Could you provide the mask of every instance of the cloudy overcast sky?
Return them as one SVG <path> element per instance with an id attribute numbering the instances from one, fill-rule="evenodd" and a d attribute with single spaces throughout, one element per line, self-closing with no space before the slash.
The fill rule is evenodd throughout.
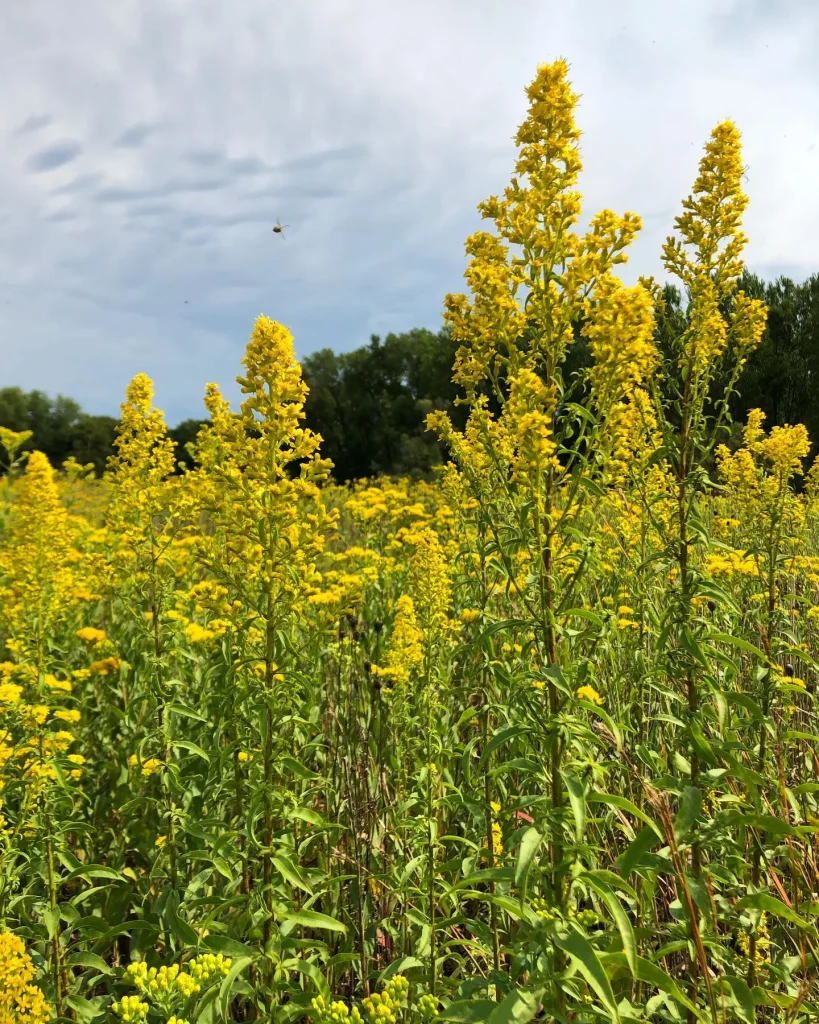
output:
<path id="1" fill-rule="evenodd" d="M 694 0 L 672 5 L 649 0 L 245 0 L 28 0 L 2 4 L 0 19 L 0 382 L 71 395 L 94 413 L 116 413 L 127 379 L 140 370 L 152 375 L 170 422 L 201 414 L 202 387 L 211 379 L 231 389 L 254 317 L 263 312 L 291 326 L 300 356 L 327 345 L 341 351 L 366 342 L 370 334 L 439 325 L 443 295 L 462 288 L 463 240 L 477 225 L 476 203 L 506 184 L 514 157 L 512 137 L 525 112 L 524 88 L 540 63 L 565 55 L 581 100 L 586 209 L 636 210 L 645 222 L 626 274 L 660 273 L 659 250 L 695 174 L 701 148 L 715 122 L 731 116 L 743 131 L 748 169 L 748 264 L 766 277 L 784 273 L 800 278 L 819 269 L 819 4 L 814 0 Z M 284 239 L 271 231 L 278 217 L 287 227 Z"/>

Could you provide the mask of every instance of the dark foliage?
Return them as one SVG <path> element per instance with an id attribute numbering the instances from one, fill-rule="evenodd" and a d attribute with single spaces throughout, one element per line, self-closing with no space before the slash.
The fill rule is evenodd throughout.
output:
<path id="1" fill-rule="evenodd" d="M 426 475 L 444 457 L 439 443 L 424 427 L 427 412 L 445 408 L 461 428 L 467 411 L 455 403 L 460 391 L 451 381 L 456 344 L 447 332 L 416 329 L 403 333 L 372 337 L 369 344 L 343 354 L 325 348 L 304 358 L 302 371 L 310 390 L 306 403 L 306 425 L 323 436 L 322 452 L 335 463 L 334 477 L 340 482 L 384 474 Z M 736 421 L 744 421 L 749 409 L 759 407 L 766 413 L 767 426 L 805 423 L 816 451 L 819 447 L 819 404 L 814 393 L 819 383 L 819 273 L 798 284 L 784 276 L 771 283 L 747 272 L 741 285 L 751 295 L 762 298 L 769 307 L 768 325 L 761 344 L 748 360 L 730 408 Z M 32 430 L 34 435 L 26 447 L 41 449 L 56 467 L 72 456 L 101 473 L 110 454 L 117 421 L 113 417 L 87 415 L 75 401 L 61 396 L 52 399 L 40 391 L 23 392 L 19 387 L 0 388 L 0 425 L 15 430 Z M 685 302 L 679 291 L 669 286 L 664 289 L 664 304 L 658 315 L 656 342 L 665 356 L 672 357 L 674 338 L 686 328 Z M 569 352 L 566 378 L 573 383 L 571 399 L 583 401 L 583 376 L 591 358 L 578 326 L 578 342 Z M 202 421 L 189 419 L 169 431 L 177 446 L 177 459 L 188 467 L 193 463 L 186 446 L 193 441 Z"/>

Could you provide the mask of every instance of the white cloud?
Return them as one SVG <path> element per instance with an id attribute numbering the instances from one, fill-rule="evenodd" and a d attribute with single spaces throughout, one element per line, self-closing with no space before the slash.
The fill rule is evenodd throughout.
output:
<path id="1" fill-rule="evenodd" d="M 505 185 L 514 156 L 511 138 L 525 111 L 524 89 L 539 62 L 567 56 L 581 101 L 587 211 L 604 206 L 641 212 L 646 228 L 634 248 L 629 273 L 659 273 L 660 245 L 693 179 L 702 145 L 716 121 L 732 116 L 743 130 L 748 168 L 750 265 L 768 276 L 784 271 L 799 277 L 819 269 L 819 210 L 814 193 L 819 174 L 818 74 L 819 11 L 812 0 L 693 0 L 685 5 L 591 0 L 569 5 L 537 0 L 303 0 L 247 0 L 236 6 L 216 0 L 94 0 L 68 6 L 57 0 L 30 0 L 0 13 L 0 64 L 4 69 L 0 123 L 10 126 L 0 155 L 0 335 L 4 340 L 4 382 L 72 394 L 94 411 L 114 412 L 130 375 L 150 372 L 170 419 L 198 414 L 205 380 L 231 383 L 254 316 L 263 311 L 291 325 L 300 351 L 360 344 L 370 333 L 438 325 L 443 294 L 460 286 L 463 239 L 476 225 L 475 203 Z M 290 225 L 284 240 L 270 231 L 277 218 Z"/>

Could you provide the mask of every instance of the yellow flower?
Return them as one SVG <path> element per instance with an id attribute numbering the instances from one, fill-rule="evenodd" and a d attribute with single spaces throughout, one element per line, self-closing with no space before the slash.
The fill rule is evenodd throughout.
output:
<path id="1" fill-rule="evenodd" d="M 97 643 L 105 639 L 106 635 L 106 631 L 93 627 L 83 627 L 75 633 L 82 640 L 90 642 Z"/>
<path id="2" fill-rule="evenodd" d="M 78 710 L 72 709 L 62 709 L 54 712 L 54 718 L 64 721 L 70 724 L 77 724 L 81 719 L 81 714 Z"/>
<path id="3" fill-rule="evenodd" d="M 148 777 L 160 770 L 163 762 L 155 758 L 150 758 L 142 763 L 136 754 L 131 754 L 128 760 L 129 765 L 134 768 L 139 767 L 143 776 Z"/>
<path id="4" fill-rule="evenodd" d="M 248 762 L 250 759 L 250 754 L 246 751 L 242 750 L 237 753 L 237 760 L 242 763 Z"/>
<path id="5" fill-rule="evenodd" d="M 95 662 L 90 666 L 88 671 L 92 674 L 108 675 L 119 670 L 124 663 L 119 659 L 114 657 L 110 657 Z"/>
<path id="6" fill-rule="evenodd" d="M 7 683 L 0 683 L 0 703 L 15 704 L 19 702 L 23 691 L 22 687 L 16 684 Z"/>
<path id="7" fill-rule="evenodd" d="M 627 288 L 611 274 L 606 274 L 601 281 L 594 300 L 587 303 L 588 318 L 583 330 L 595 361 L 590 371 L 590 380 L 595 403 L 600 414 L 604 417 L 616 403 L 620 402 L 648 378 L 659 362 L 659 355 L 653 342 L 654 320 L 652 295 L 643 285 Z"/>
<path id="8" fill-rule="evenodd" d="M 28 706 L 24 709 L 27 713 L 27 720 L 33 724 L 38 725 L 42 725 L 48 717 L 50 711 L 49 707 L 42 705 L 36 705 L 32 706 Z"/>
<path id="9" fill-rule="evenodd" d="M 423 662 L 422 634 L 418 627 L 414 602 L 408 595 L 401 595 L 396 603 L 396 612 L 394 625 L 385 662 L 383 673 L 399 681 L 407 681 L 413 670 Z"/>
<path id="10" fill-rule="evenodd" d="M 160 849 L 164 847 L 166 843 L 167 839 L 167 835 L 158 835 L 155 841 L 155 846 Z"/>
<path id="11" fill-rule="evenodd" d="M 684 212 L 674 221 L 680 237 L 669 237 L 662 250 L 665 268 L 681 280 L 690 296 L 688 317 L 690 325 L 684 336 L 685 344 L 679 360 L 683 373 L 699 380 L 707 379 L 730 340 L 740 361 L 759 344 L 765 326 L 767 311 L 762 300 L 748 298 L 741 290 L 734 294 L 730 315 L 726 318 L 721 307 L 723 300 L 733 293 L 743 268 L 741 253 L 748 239 L 741 230 L 742 217 L 749 200 L 742 190 L 743 163 L 740 134 L 733 122 L 724 121 L 714 129 L 701 162 L 692 195 L 683 203 Z"/>
<path id="12" fill-rule="evenodd" d="M 125 996 L 119 1001 L 112 1003 L 112 1011 L 125 1022 L 141 1022 L 146 1019 L 149 1007 L 148 1004 L 140 1000 L 139 996 Z"/>
<path id="13" fill-rule="evenodd" d="M 0 552 L 0 597 L 6 634 L 12 636 L 5 645 L 22 655 L 34 655 L 41 637 L 49 635 L 57 624 L 64 620 L 74 600 L 71 595 L 76 575 L 72 545 L 77 530 L 62 503 L 51 465 L 43 452 L 35 451 L 29 455 L 24 475 L 15 483 L 15 496 L 4 532 L 4 543 Z"/>
<path id="14" fill-rule="evenodd" d="M 588 701 L 602 707 L 605 699 L 592 687 L 588 685 L 585 685 L 578 688 L 576 692 L 577 698 Z"/>
<path id="15" fill-rule="evenodd" d="M 492 844 L 493 858 L 497 861 L 503 853 L 503 838 L 501 826 L 497 822 L 493 822 L 491 827 L 492 837 Z"/>
<path id="16" fill-rule="evenodd" d="M 58 679 L 53 675 L 49 674 L 45 676 L 45 683 L 51 691 L 71 693 L 73 688 L 71 682 L 68 680 Z"/>
<path id="17" fill-rule="evenodd" d="M 185 634 L 188 640 L 192 643 L 203 643 L 209 641 L 216 635 L 213 631 L 206 628 L 195 622 L 191 622 L 185 629 Z"/>
<path id="18" fill-rule="evenodd" d="M 19 449 L 29 440 L 34 436 L 31 430 L 16 432 L 4 426 L 0 428 L 0 444 L 6 451 L 10 459 L 13 461 Z"/>
<path id="19" fill-rule="evenodd" d="M 43 992 L 36 986 L 31 984 L 35 971 L 31 958 L 26 952 L 23 941 L 12 933 L 3 931 L 0 935 L 0 1023 L 5 1024 L 44 1024 L 52 1018 L 53 1010 L 46 1002 Z"/>

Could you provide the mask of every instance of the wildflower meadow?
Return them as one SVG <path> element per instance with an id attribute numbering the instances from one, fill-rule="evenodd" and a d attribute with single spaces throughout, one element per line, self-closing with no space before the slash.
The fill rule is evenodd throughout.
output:
<path id="1" fill-rule="evenodd" d="M 0 537 L 0 1024 L 294 1022 L 333 1024 L 592 1022 L 803 1022 L 818 1016 L 819 818 L 819 469 L 806 465 L 811 440 L 800 424 L 769 429 L 756 409 L 739 425 L 729 416 L 738 376 L 765 329 L 766 306 L 742 292 L 745 196 L 740 131 L 725 121 L 706 139 L 698 175 L 657 263 L 686 297 L 672 317 L 653 279 L 627 286 L 617 275 L 641 226 L 637 213 L 582 212 L 576 98 L 563 60 L 537 69 L 509 185 L 479 206 L 487 228 L 467 238 L 466 293 L 445 297 L 445 320 L 458 347 L 452 374 L 469 417 L 463 430 L 442 410 L 427 418 L 447 457 L 430 479 L 379 478 L 338 486 L 318 435 L 303 426 L 306 389 L 289 330 L 271 318 L 255 321 L 242 365 L 238 410 L 209 384 L 205 421 L 183 465 L 144 374 L 128 384 L 114 454 L 101 478 L 74 460 L 55 467 L 18 432 L 1 428 Z M 569 373 L 567 359 L 575 345 L 588 346 L 591 369 Z"/>

